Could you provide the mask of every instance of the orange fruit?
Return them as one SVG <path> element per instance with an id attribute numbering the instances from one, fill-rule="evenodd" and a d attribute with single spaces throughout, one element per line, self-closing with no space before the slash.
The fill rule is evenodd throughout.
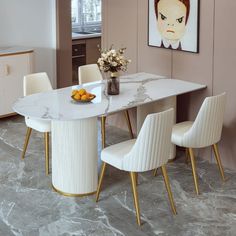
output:
<path id="1" fill-rule="evenodd" d="M 76 94 L 78 90 L 72 90 L 72 96 L 76 95 Z"/>
<path id="2" fill-rule="evenodd" d="M 80 100 L 81 98 L 81 96 L 77 93 L 72 97 L 76 100 Z"/>
<path id="3" fill-rule="evenodd" d="M 81 96 L 81 100 L 87 100 L 87 95 L 86 94 Z"/>
<path id="4" fill-rule="evenodd" d="M 86 94 L 86 90 L 85 89 L 81 89 L 77 92 L 82 96 Z"/>

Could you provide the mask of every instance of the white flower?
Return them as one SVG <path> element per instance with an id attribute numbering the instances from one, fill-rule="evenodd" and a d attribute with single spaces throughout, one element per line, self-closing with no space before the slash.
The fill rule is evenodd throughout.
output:
<path id="1" fill-rule="evenodd" d="M 107 72 L 112 70 L 121 71 L 119 70 L 126 71 L 127 69 L 127 65 L 132 61 L 125 59 L 124 55 L 125 48 L 122 48 L 118 50 L 116 50 L 111 47 L 110 50 L 101 50 L 101 56 L 98 60 L 97 62 L 101 71 Z"/>

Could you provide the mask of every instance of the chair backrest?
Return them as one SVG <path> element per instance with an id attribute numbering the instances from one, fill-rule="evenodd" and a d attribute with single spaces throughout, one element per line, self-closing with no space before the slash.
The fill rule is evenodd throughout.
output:
<path id="1" fill-rule="evenodd" d="M 91 82 L 100 81 L 103 79 L 102 75 L 97 64 L 87 64 L 89 65 L 80 66 L 78 70 L 79 82 L 79 84 L 87 83 Z"/>
<path id="2" fill-rule="evenodd" d="M 184 134 L 183 141 L 183 145 L 187 147 L 197 148 L 206 147 L 214 144 L 220 141 L 223 123 L 224 115 L 226 100 L 226 92 L 216 96 L 208 97 L 205 99 L 192 126 L 189 131 Z"/>
<path id="3" fill-rule="evenodd" d="M 174 113 L 174 109 L 172 107 L 171 109 L 158 113 L 150 114 L 146 117 L 137 139 L 133 147 L 129 153 L 124 157 L 123 169 L 127 171 L 140 172 L 151 170 L 160 167 L 168 162 L 171 146 L 171 135 L 173 124 Z"/>
<path id="4" fill-rule="evenodd" d="M 52 90 L 52 87 L 49 79 L 47 73 L 43 72 L 41 73 L 37 73 L 31 74 L 24 76 L 23 83 L 23 92 L 24 96 L 30 95 L 36 93 L 44 92 Z"/>

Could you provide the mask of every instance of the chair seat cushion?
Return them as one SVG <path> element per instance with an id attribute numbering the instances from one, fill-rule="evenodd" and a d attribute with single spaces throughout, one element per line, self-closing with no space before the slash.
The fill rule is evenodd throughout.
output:
<path id="1" fill-rule="evenodd" d="M 192 127 L 193 123 L 192 121 L 188 121 L 180 123 L 179 123 L 175 125 L 174 126 L 172 130 L 172 134 L 171 139 L 172 143 L 179 146 L 184 146 L 183 143 L 183 138 L 185 133 Z"/>
<path id="2" fill-rule="evenodd" d="M 113 145 L 102 150 L 101 154 L 101 158 L 104 162 L 109 164 L 121 170 L 123 170 L 123 164 L 124 156 L 128 153 L 129 153 L 135 143 L 136 139 L 131 139 L 133 140 L 130 140 Z"/>
<path id="3" fill-rule="evenodd" d="M 25 120 L 27 127 L 28 127 L 40 132 L 50 132 L 51 130 L 51 121 L 42 120 L 30 118 L 31 117 L 26 117 Z"/>

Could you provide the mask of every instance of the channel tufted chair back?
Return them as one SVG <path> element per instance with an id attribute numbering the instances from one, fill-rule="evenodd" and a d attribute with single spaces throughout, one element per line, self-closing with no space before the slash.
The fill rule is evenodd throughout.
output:
<path id="1" fill-rule="evenodd" d="M 79 77 L 79 84 L 87 83 L 92 82 L 104 80 L 103 79 L 102 75 L 97 64 L 89 64 L 87 65 L 80 66 L 78 71 Z"/>
<path id="2" fill-rule="evenodd" d="M 192 126 L 183 136 L 183 147 L 200 148 L 210 146 L 220 141 L 223 123 L 224 113 L 226 101 L 226 92 L 216 96 L 208 97 L 205 99 Z"/>
<path id="3" fill-rule="evenodd" d="M 43 72 L 39 73 L 30 74 L 25 76 L 24 75 L 23 84 L 23 92 L 24 96 L 32 95 L 32 94 L 44 92 L 52 90 L 52 87 L 48 76 L 47 73 Z"/>
<path id="4" fill-rule="evenodd" d="M 163 165 L 168 162 L 169 154 L 171 147 L 171 135 L 173 123 L 174 109 L 170 109 L 160 113 L 151 114 L 147 116 L 141 129 L 137 139 L 133 147 L 129 153 L 125 155 L 123 163 L 123 169 L 127 171 L 138 172 L 142 172 L 154 169 Z"/>

